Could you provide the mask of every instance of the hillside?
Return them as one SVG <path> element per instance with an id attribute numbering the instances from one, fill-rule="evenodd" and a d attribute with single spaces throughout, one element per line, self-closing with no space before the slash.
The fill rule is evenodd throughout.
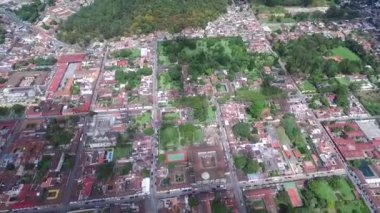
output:
<path id="1" fill-rule="evenodd" d="M 222 13 L 226 12 L 227 4 L 227 0 L 135 0 L 96 0 L 93 4 L 87 7 L 82 8 L 79 12 L 68 18 L 61 26 L 59 33 L 60 39 L 69 43 L 80 43 L 85 44 L 94 38 L 103 39 L 107 39 L 129 33 L 148 33 L 157 30 L 167 30 L 171 32 L 177 32 L 186 27 L 193 26 L 205 26 L 207 22 L 216 18 Z"/>

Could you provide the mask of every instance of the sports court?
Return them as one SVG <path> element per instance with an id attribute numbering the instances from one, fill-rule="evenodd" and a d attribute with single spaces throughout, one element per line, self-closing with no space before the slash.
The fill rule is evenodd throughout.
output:
<path id="1" fill-rule="evenodd" d="M 302 206 L 302 201 L 298 192 L 298 190 L 294 182 L 284 183 L 284 187 L 287 192 L 290 199 L 290 200 L 292 207 L 298 207 Z"/>
<path id="2" fill-rule="evenodd" d="M 187 155 L 185 151 L 178 151 L 180 152 L 168 153 L 166 155 L 166 159 L 167 163 L 174 162 L 179 162 L 186 161 L 187 159 Z"/>

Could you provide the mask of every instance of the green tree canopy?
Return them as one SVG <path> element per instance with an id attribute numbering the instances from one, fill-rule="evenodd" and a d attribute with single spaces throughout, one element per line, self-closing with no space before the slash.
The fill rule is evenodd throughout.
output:
<path id="1" fill-rule="evenodd" d="M 193 196 L 191 196 L 188 201 L 189 202 L 189 206 L 192 208 L 198 206 L 200 204 L 199 199 Z"/>
<path id="2" fill-rule="evenodd" d="M 109 162 L 111 163 L 107 163 L 99 165 L 96 170 L 96 176 L 97 180 L 101 181 L 105 181 L 109 179 L 113 174 L 114 164 L 113 162 Z"/>
<path id="3" fill-rule="evenodd" d="M 22 19 L 23 21 L 27 21 L 32 23 L 36 21 L 39 17 L 41 11 L 42 12 L 45 8 L 45 3 L 42 3 L 44 2 L 39 0 L 35 0 L 30 4 L 26 4 L 16 11 L 15 10 L 16 15 Z"/>
<path id="4" fill-rule="evenodd" d="M 10 109 L 7 107 L 0 107 L 0 116 L 8 116 L 10 113 Z"/>
<path id="5" fill-rule="evenodd" d="M 251 128 L 249 123 L 240 122 L 236 124 L 235 124 L 232 129 L 235 136 L 235 137 L 248 138 L 251 134 Z"/>
<path id="6" fill-rule="evenodd" d="M 18 104 L 16 104 L 12 106 L 12 108 L 13 112 L 19 116 L 23 115 L 26 107 L 22 105 Z"/>
<path id="7" fill-rule="evenodd" d="M 207 22 L 216 18 L 222 13 L 226 12 L 227 4 L 227 0 L 192 0 L 190 1 L 176 0 L 96 0 L 91 6 L 84 7 L 78 12 L 71 16 L 60 26 L 59 37 L 65 41 L 71 43 L 77 43 L 88 44 L 93 38 L 102 39 L 107 39 L 129 33 L 149 33 L 158 30 L 166 30 L 172 32 L 178 32 L 187 27 L 194 26 L 205 26 Z"/>

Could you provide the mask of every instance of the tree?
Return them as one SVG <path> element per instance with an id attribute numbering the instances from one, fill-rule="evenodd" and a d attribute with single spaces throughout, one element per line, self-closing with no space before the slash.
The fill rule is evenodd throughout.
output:
<path id="1" fill-rule="evenodd" d="M 240 123 L 235 124 L 232 129 L 235 136 L 236 137 L 247 138 L 251 135 L 250 124 L 242 122 L 238 122 Z"/>
<path id="2" fill-rule="evenodd" d="M 180 0 L 168 1 L 158 1 L 148 0 L 144 1 L 136 0 L 105 0 L 103 1 L 96 1 L 88 7 L 84 7 L 78 12 L 71 16 L 60 25 L 59 38 L 70 43 L 78 43 L 87 44 L 92 39 L 107 39 L 129 33 L 147 34 L 159 30 L 174 32 L 178 32 L 187 27 L 200 27 L 204 26 L 210 21 L 217 18 L 221 14 L 227 11 L 227 0 L 212 0 L 206 1 L 200 0 L 184 1 Z"/>
<path id="3" fill-rule="evenodd" d="M 348 99 L 348 91 L 346 86 L 339 84 L 336 89 L 335 94 L 336 92 L 336 102 L 337 106 L 341 107 L 343 108 L 348 107 L 349 102 Z"/>
<path id="4" fill-rule="evenodd" d="M 150 136 L 154 134 L 154 132 L 153 128 L 146 128 L 143 130 L 144 134 L 145 134 L 149 136 Z"/>
<path id="5" fill-rule="evenodd" d="M 27 21 L 32 23 L 36 21 L 39 18 L 40 12 L 44 11 L 45 5 L 42 1 L 36 0 L 35 0 L 30 4 L 26 4 L 16 11 L 15 10 L 16 15 L 22 19 L 23 21 Z"/>
<path id="6" fill-rule="evenodd" d="M 18 104 L 16 104 L 12 106 L 12 108 L 13 112 L 19 116 L 23 115 L 25 110 L 25 106 Z"/>
<path id="7" fill-rule="evenodd" d="M 36 65 L 37 66 L 50 66 L 54 65 L 57 61 L 57 59 L 53 57 L 41 58 L 43 57 L 39 57 L 32 59 L 30 62 Z"/>
<path id="8" fill-rule="evenodd" d="M 256 134 L 254 134 L 250 136 L 249 139 L 250 143 L 254 144 L 259 142 L 260 141 L 260 137 Z"/>
<path id="9" fill-rule="evenodd" d="M 10 109 L 7 107 L 0 107 L 0 116 L 4 116 L 4 117 L 9 115 L 10 113 Z"/>
<path id="10" fill-rule="evenodd" d="M 102 164 L 97 167 L 96 172 L 96 179 L 99 181 L 105 181 L 109 179 L 113 174 L 114 164 L 113 162 L 109 162 L 109 163 Z"/>
<path id="11" fill-rule="evenodd" d="M 261 90 L 262 94 L 266 96 L 267 97 L 276 97 L 280 96 L 284 94 L 282 90 L 281 89 L 277 87 L 272 85 L 273 77 L 268 75 L 264 75 L 263 80 L 263 82 L 261 86 Z"/>
<path id="12" fill-rule="evenodd" d="M 142 75 L 147 76 L 152 75 L 152 69 L 147 67 L 145 67 L 140 69 L 136 72 L 138 72 Z"/>
<path id="13" fill-rule="evenodd" d="M 187 96 L 189 97 L 185 97 L 177 101 L 179 102 L 175 103 L 183 107 L 190 107 L 194 110 L 194 114 L 193 112 L 195 118 L 202 122 L 206 121 L 208 117 L 208 105 L 209 107 L 208 101 L 206 96 Z"/>
<path id="14" fill-rule="evenodd" d="M 168 167 L 169 171 L 173 170 L 175 167 L 176 166 L 175 163 L 172 162 L 168 164 Z"/>
<path id="15" fill-rule="evenodd" d="M 0 77 L 0 84 L 5 84 L 3 83 L 7 82 L 7 79 L 6 79 L 2 77 Z"/>
<path id="16" fill-rule="evenodd" d="M 339 64 L 331 60 L 329 60 L 325 65 L 325 69 L 324 71 L 328 77 L 335 77 L 335 75 L 339 73 L 340 69 L 339 71 Z"/>
<path id="17" fill-rule="evenodd" d="M 171 78 L 172 81 L 176 82 L 181 81 L 181 77 L 182 77 L 181 71 L 177 68 L 173 69 L 169 69 L 168 73 L 170 78 Z"/>
<path id="18" fill-rule="evenodd" d="M 350 132 L 356 130 L 350 125 L 345 125 L 344 128 L 345 133 L 346 132 Z"/>
<path id="19" fill-rule="evenodd" d="M 244 169 L 245 173 L 249 174 L 252 173 L 257 173 L 260 169 L 261 168 L 258 162 L 254 160 L 248 160 L 246 167 Z"/>
<path id="20" fill-rule="evenodd" d="M 361 87 L 361 82 L 352 82 L 351 84 L 350 82 L 349 89 L 353 92 L 358 92 Z"/>
<path id="21" fill-rule="evenodd" d="M 165 161 L 165 155 L 164 154 L 160 154 L 159 157 L 159 162 L 162 163 Z"/>
<path id="22" fill-rule="evenodd" d="M 10 171 L 15 169 L 15 165 L 12 163 L 8 163 L 6 166 L 6 170 Z"/>
<path id="23" fill-rule="evenodd" d="M 339 187 L 339 177 L 338 177 L 332 176 L 334 177 L 330 177 L 328 180 L 329 185 L 333 188 L 331 189 L 337 190 Z"/>
<path id="24" fill-rule="evenodd" d="M 55 4 L 55 0 L 47 0 L 47 5 L 50 6 L 54 6 Z"/>
<path id="25" fill-rule="evenodd" d="M 257 118 L 261 117 L 262 111 L 264 110 L 265 106 L 265 102 L 262 100 L 254 100 L 256 101 L 252 101 L 250 106 L 248 110 L 248 112 L 253 118 Z"/>
<path id="26" fill-rule="evenodd" d="M 237 168 L 242 170 L 246 165 L 248 160 L 245 156 L 241 155 L 236 155 L 232 158 L 234 159 L 234 163 L 236 167 Z"/>
<path id="27" fill-rule="evenodd" d="M 199 199 L 195 198 L 197 197 L 191 196 L 188 201 L 189 202 L 189 206 L 192 208 L 193 208 L 199 205 L 200 204 Z"/>
<path id="28" fill-rule="evenodd" d="M 352 160 L 350 161 L 349 162 L 349 163 L 352 167 L 357 168 L 359 168 L 361 166 L 362 162 L 361 160 Z"/>
<path id="29" fill-rule="evenodd" d="M 132 171 L 133 167 L 133 163 L 129 162 L 123 166 L 120 170 L 120 174 L 123 175 L 127 175 Z"/>
<path id="30" fill-rule="evenodd" d="M 215 199 L 212 203 L 211 207 L 212 213 L 228 213 L 228 209 L 227 208 L 224 204 L 220 199 Z"/>

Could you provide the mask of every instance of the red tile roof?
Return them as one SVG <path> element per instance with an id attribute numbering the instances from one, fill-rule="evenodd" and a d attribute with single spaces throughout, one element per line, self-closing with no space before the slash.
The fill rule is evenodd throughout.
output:
<path id="1" fill-rule="evenodd" d="M 20 201 L 24 201 L 27 196 L 28 192 L 29 193 L 31 186 L 32 185 L 26 184 L 25 184 L 21 190 L 18 196 L 18 200 Z"/>
<path id="2" fill-rule="evenodd" d="M 86 101 L 79 107 L 72 110 L 76 113 L 88 112 L 90 109 L 91 104 L 90 101 Z"/>
<path id="3" fill-rule="evenodd" d="M 376 147 L 380 147 L 380 139 L 376 139 L 372 141 L 372 144 Z"/>
<path id="4" fill-rule="evenodd" d="M 48 90 L 53 93 L 56 92 L 59 87 L 60 84 L 65 73 L 67 68 L 67 64 L 57 64 L 57 69 L 55 74 L 52 80 Z"/>
<path id="5" fill-rule="evenodd" d="M 374 157 L 378 159 L 380 159 L 380 152 L 378 150 L 374 150 L 373 153 Z"/>
<path id="6" fill-rule="evenodd" d="M 67 55 L 62 55 L 58 58 L 57 63 L 69 63 L 82 62 L 84 60 L 85 56 L 85 54 L 69 54 Z"/>
<path id="7" fill-rule="evenodd" d="M 120 67 L 127 67 L 128 65 L 128 61 L 124 60 L 119 60 L 121 61 L 117 61 L 117 66 Z"/>
<path id="8" fill-rule="evenodd" d="M 301 156 L 301 155 L 297 149 L 293 150 L 293 153 L 296 158 L 300 158 Z"/>
<path id="9" fill-rule="evenodd" d="M 18 202 L 11 205 L 11 209 L 18 209 L 25 208 L 29 208 L 34 206 L 34 203 L 30 201 L 21 201 L 23 202 Z"/>
<path id="10" fill-rule="evenodd" d="M 280 144 L 278 142 L 274 142 L 271 144 L 273 148 L 278 149 L 280 148 Z"/>
<path id="11" fill-rule="evenodd" d="M 83 182 L 84 186 L 83 187 L 83 194 L 88 197 L 89 196 L 91 195 L 93 185 L 95 181 L 94 179 L 90 177 L 86 177 Z"/>
<path id="12" fill-rule="evenodd" d="M 284 153 L 287 158 L 290 158 L 291 156 L 291 151 L 287 150 L 284 150 Z"/>
<path id="13" fill-rule="evenodd" d="M 350 151 L 348 150 L 344 150 L 342 151 L 341 149 L 341 152 L 345 159 L 351 159 L 360 158 L 364 158 L 365 156 L 363 151 L 359 150 L 354 150 Z"/>

